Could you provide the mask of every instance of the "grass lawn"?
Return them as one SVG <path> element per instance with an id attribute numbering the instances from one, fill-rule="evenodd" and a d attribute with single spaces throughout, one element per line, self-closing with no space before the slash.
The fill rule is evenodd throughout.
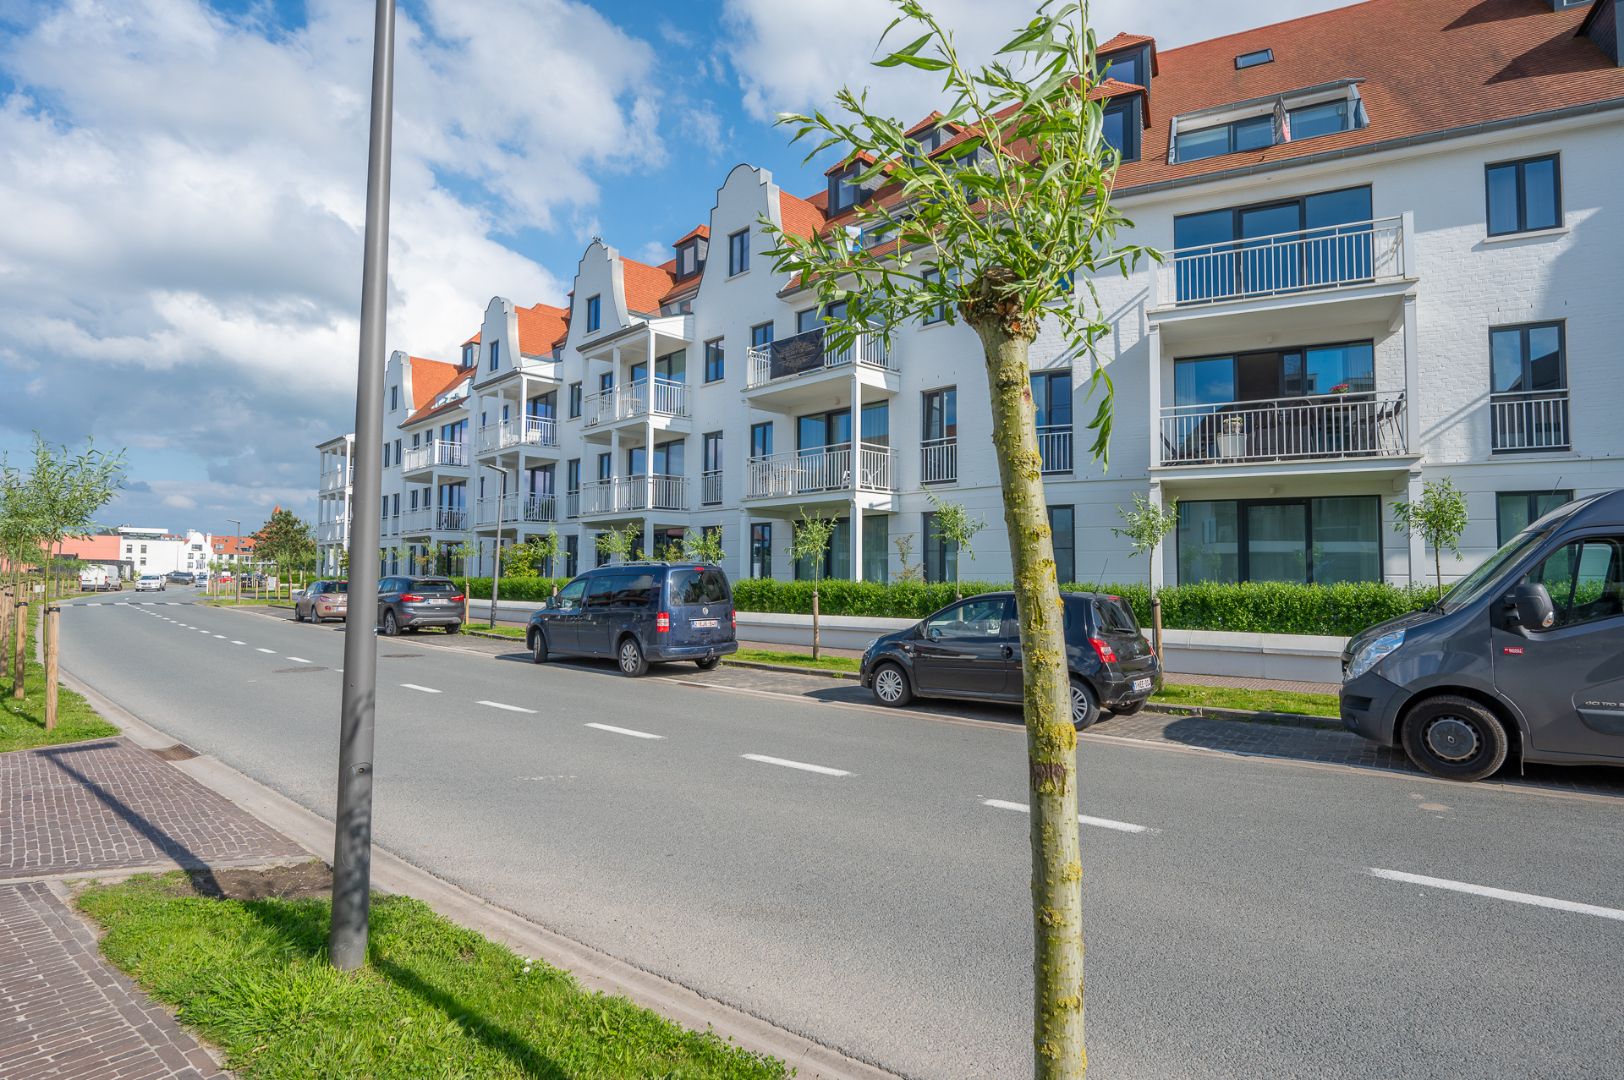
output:
<path id="1" fill-rule="evenodd" d="M 712 1035 L 694 1034 L 624 1000 L 582 990 L 569 975 L 518 955 L 436 915 L 425 905 L 408 897 L 375 897 L 372 912 L 370 966 L 358 974 L 338 973 L 326 963 L 327 899 L 214 899 L 199 895 L 184 872 L 90 888 L 76 902 L 107 931 L 100 947 L 108 958 L 226 1054 L 227 1065 L 244 1078 L 356 1077 L 395 1078 L 445 1077 L 720 1080 L 783 1078 L 781 1063 L 747 1054 Z"/>
<path id="2" fill-rule="evenodd" d="M 807 654 L 793 652 L 748 648 L 741 648 L 723 659 L 764 663 L 781 664 L 818 670 L 857 673 L 860 669 L 860 658 L 839 656 L 822 656 L 815 661 Z"/>
<path id="3" fill-rule="evenodd" d="M 493 635 L 521 640 L 525 638 L 527 630 L 526 626 L 515 626 L 499 624 L 493 628 L 481 621 L 471 621 L 464 624 L 465 630 L 482 634 Z"/>
<path id="4" fill-rule="evenodd" d="M 0 752 L 76 742 L 117 735 L 120 730 L 97 715 L 80 694 L 59 685 L 57 727 L 49 732 L 45 728 L 45 673 L 43 665 L 29 659 L 25 666 L 25 697 L 19 700 L 12 697 L 14 681 L 10 679 L 0 680 L 3 695 L 0 699 Z M 38 626 L 32 614 L 39 609 L 31 604 L 26 656 L 35 656 L 35 636 Z"/>

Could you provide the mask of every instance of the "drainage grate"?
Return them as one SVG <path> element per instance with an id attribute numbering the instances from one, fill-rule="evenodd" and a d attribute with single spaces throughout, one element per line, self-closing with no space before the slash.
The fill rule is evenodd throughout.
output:
<path id="1" fill-rule="evenodd" d="M 162 760 L 169 761 L 180 761 L 192 759 L 199 756 L 197 752 L 183 744 L 175 744 L 169 747 L 148 750 L 152 755 Z"/>

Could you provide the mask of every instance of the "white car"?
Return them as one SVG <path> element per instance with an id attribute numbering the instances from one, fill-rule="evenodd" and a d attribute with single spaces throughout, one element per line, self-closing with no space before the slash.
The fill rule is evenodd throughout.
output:
<path id="1" fill-rule="evenodd" d="M 140 576 L 135 586 L 135 591 L 165 591 L 165 579 L 159 575 L 149 574 Z"/>

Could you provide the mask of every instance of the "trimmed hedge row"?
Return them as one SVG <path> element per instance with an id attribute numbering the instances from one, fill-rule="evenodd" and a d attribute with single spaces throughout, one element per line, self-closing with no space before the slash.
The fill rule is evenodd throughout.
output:
<path id="1" fill-rule="evenodd" d="M 1436 594 L 1425 586 L 1400 587 L 1382 583 L 1341 583 L 1329 585 L 1256 582 L 1236 584 L 1207 583 L 1166 587 L 1160 591 L 1165 628 L 1241 632 L 1351 636 L 1373 624 L 1429 605 Z M 819 585 L 820 611 L 827 615 L 920 619 L 954 601 L 953 584 L 909 582 L 887 584 L 828 579 Z M 752 579 L 733 582 L 735 603 L 740 611 L 800 614 L 811 614 L 813 582 Z M 502 578 L 500 594 L 503 600 L 543 601 L 567 578 Z M 1128 599 L 1141 623 L 1150 624 L 1149 590 L 1145 584 L 1098 585 L 1079 583 L 1061 587 L 1078 591 L 1106 591 Z M 966 581 L 957 587 L 964 596 L 1010 588 L 1005 583 Z M 489 599 L 490 578 L 475 578 L 470 582 L 472 598 Z"/>

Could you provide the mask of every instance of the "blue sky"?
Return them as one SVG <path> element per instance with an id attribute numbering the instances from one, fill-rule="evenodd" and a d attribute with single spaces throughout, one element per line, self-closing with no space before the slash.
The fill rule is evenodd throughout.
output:
<path id="1" fill-rule="evenodd" d="M 226 517 L 261 522 L 275 504 L 313 510 L 318 442 L 352 425 L 372 2 L 368 0 L 0 0 L 0 207 L 0 364 L 14 392 L 0 397 L 0 447 L 16 461 L 37 429 L 53 441 L 128 448 L 130 487 L 103 515 L 105 523 L 223 530 Z M 826 105 L 839 84 L 867 85 L 890 112 L 911 121 L 934 104 L 933 86 L 918 73 L 879 72 L 868 65 L 890 8 L 879 0 L 695 0 L 684 5 L 638 0 L 400 0 L 389 347 L 450 359 L 494 294 L 525 303 L 562 300 L 582 248 L 595 234 L 634 257 L 663 261 L 671 242 L 708 216 L 716 187 L 738 161 L 767 167 L 787 190 L 807 195 L 821 186 L 823 161 L 807 166 L 772 119 L 778 110 Z M 1096 0 L 1091 9 L 1102 38 L 1121 30 L 1153 34 L 1166 47 L 1338 5 L 1334 2 Z M 1029 16 L 1033 0 L 939 0 L 932 4 L 974 62 Z"/>

